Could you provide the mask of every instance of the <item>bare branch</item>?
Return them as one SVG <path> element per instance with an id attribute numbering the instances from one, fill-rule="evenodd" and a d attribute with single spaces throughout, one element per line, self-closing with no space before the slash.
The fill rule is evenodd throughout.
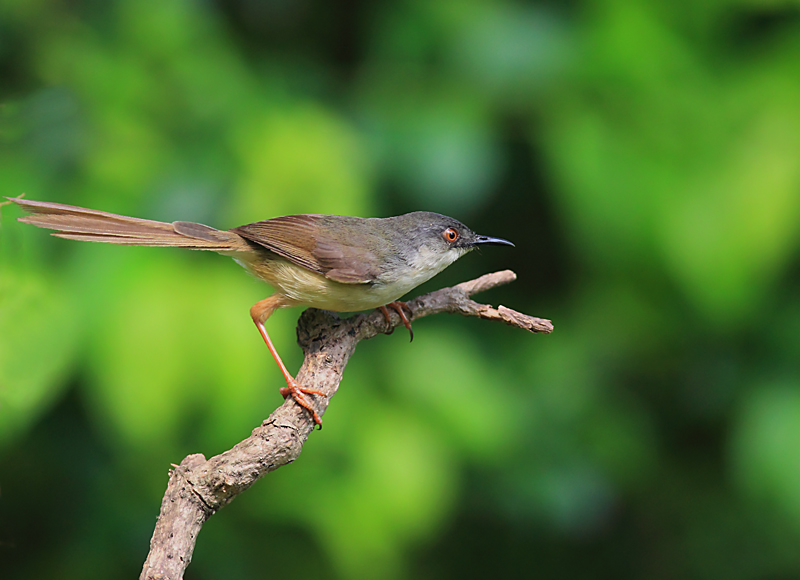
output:
<path id="1" fill-rule="evenodd" d="M 467 316 L 475 316 L 485 319 L 502 321 L 509 325 L 514 326 L 537 333 L 550 333 L 554 329 L 551 321 L 526 315 L 502 306 L 496 309 L 488 305 L 480 304 L 470 299 L 469 296 L 516 280 L 516 274 L 510 270 L 506 270 L 482 276 L 474 280 L 462 283 L 454 287 L 443 289 L 420 297 L 410 302 L 415 319 L 441 312 L 447 312 L 456 313 Z"/>
<path id="2" fill-rule="evenodd" d="M 229 450 L 208 460 L 201 454 L 189 455 L 172 471 L 151 542 L 151 548 L 140 576 L 142 580 L 179 580 L 190 562 L 198 533 L 208 518 L 267 473 L 295 460 L 299 455 L 308 436 L 315 426 L 309 414 L 290 397 L 244 440 Z M 304 361 L 296 378 L 300 384 L 324 392 L 327 397 L 315 397 L 315 404 L 320 415 L 324 414 L 331 398 L 337 391 L 344 369 L 358 342 L 389 331 L 389 326 L 380 311 L 342 319 L 332 312 L 308 309 L 301 316 L 297 327 L 298 341 L 304 352 Z M 495 308 L 472 301 L 471 295 L 514 281 L 517 275 L 506 270 L 421 296 L 408 303 L 415 319 L 443 312 L 448 312 L 500 321 L 532 332 L 549 333 L 553 328 L 551 321 L 529 316 L 503 307 Z M 402 324 L 399 315 L 391 314 L 391 328 Z"/>

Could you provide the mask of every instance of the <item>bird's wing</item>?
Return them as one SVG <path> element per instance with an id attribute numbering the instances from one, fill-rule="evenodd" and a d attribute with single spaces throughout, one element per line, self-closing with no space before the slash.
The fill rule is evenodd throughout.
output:
<path id="1" fill-rule="evenodd" d="M 362 223 L 356 218 L 347 218 L 336 216 L 293 215 L 274 218 L 238 227 L 231 230 L 249 241 L 256 243 L 300 266 L 323 275 L 332 280 L 348 284 L 370 283 L 375 281 L 379 273 L 375 265 L 377 261 L 375 256 L 361 245 L 352 243 L 353 235 L 348 239 L 340 239 L 342 235 L 334 236 L 338 220 L 352 227 Z"/>

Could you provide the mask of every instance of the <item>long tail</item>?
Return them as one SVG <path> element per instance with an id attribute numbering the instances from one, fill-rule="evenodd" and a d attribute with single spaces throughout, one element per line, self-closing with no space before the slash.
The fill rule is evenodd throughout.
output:
<path id="1" fill-rule="evenodd" d="M 190 222 L 178 222 L 168 223 L 125 216 L 63 204 L 36 201 L 19 198 L 6 198 L 25 209 L 30 215 L 22 216 L 18 221 L 43 228 L 57 230 L 53 235 L 61 238 L 84 241 L 101 242 L 124 245 L 167 247 L 178 247 L 225 252 L 235 251 L 252 252 L 251 246 L 240 236 L 232 232 L 219 230 L 201 224 Z"/>

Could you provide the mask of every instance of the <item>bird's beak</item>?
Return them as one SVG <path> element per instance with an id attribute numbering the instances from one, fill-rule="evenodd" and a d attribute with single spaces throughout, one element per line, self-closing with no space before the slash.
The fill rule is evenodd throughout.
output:
<path id="1" fill-rule="evenodd" d="M 483 244 L 489 244 L 508 245 L 514 247 L 513 243 L 507 240 L 499 238 L 480 235 L 477 235 L 472 245 Z"/>

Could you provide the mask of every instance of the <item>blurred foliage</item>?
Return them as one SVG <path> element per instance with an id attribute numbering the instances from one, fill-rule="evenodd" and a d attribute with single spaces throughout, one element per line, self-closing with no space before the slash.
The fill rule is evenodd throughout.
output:
<path id="1" fill-rule="evenodd" d="M 346 370 L 342 388 L 296 464 L 271 474 L 204 526 L 187 578 L 317 577 L 359 579 L 535 576 L 545 578 L 792 578 L 800 576 L 800 293 L 800 4 L 794 1 L 602 2 L 457 1 L 362 3 L 268 0 L 141 0 L 95 1 L 3 0 L 0 4 L 0 194 L 63 202 L 164 221 L 193 220 L 224 228 L 293 212 L 388 216 L 421 208 L 453 215 L 481 232 L 510 238 L 517 249 L 489 248 L 465 258 L 419 290 L 423 292 L 496 269 L 513 268 L 520 280 L 479 298 L 554 320 L 556 332 L 543 338 L 457 316 L 418 320 L 413 345 L 400 332 L 362 344 Z M 215 254 L 69 243 L 15 222 L 18 208 L 5 206 L 0 213 L 0 574 L 4 577 L 108 578 L 139 574 L 171 463 L 197 451 L 209 456 L 233 446 L 279 403 L 280 377 L 246 312 L 270 290 Z M 290 369 L 301 363 L 293 332 L 298 309 L 273 315 L 268 328 Z"/>

